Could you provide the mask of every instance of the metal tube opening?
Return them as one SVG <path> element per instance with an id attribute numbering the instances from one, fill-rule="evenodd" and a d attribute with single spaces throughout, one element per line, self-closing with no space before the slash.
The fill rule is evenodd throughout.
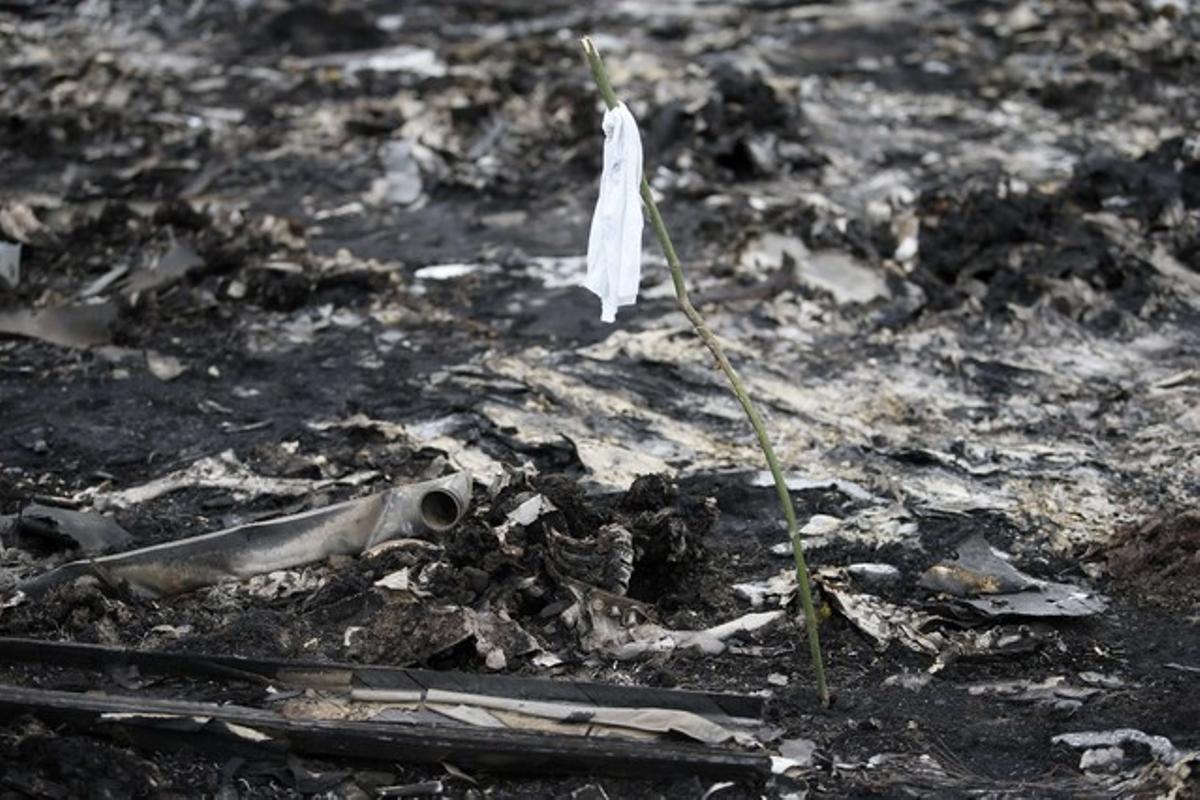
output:
<path id="1" fill-rule="evenodd" d="M 422 498 L 420 504 L 420 510 L 423 523 L 431 529 L 440 531 L 450 527 L 458 521 L 461 511 L 458 499 L 452 492 L 442 489 L 435 489 L 426 493 Z"/>

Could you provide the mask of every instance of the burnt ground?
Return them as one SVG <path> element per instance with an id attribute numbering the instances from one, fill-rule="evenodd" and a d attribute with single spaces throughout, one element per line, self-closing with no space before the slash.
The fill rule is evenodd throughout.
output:
<path id="1" fill-rule="evenodd" d="M 595 9 L 565 3 L 0 2 L 0 240 L 21 245 L 19 280 L 0 279 L 0 311 L 61 309 L 77 323 L 0 339 L 0 515 L 37 501 L 81 507 L 227 451 L 254 474 L 311 482 L 297 497 L 195 486 L 110 512 L 143 545 L 331 503 L 465 466 L 479 478 L 473 515 L 448 536 L 431 603 L 505 610 L 563 664 L 548 669 L 514 656 L 505 672 L 770 694 L 770 723 L 816 744 L 815 764 L 794 774 L 725 788 L 712 796 L 1153 796 L 1183 779 L 1134 745 L 1110 772 L 1081 772 L 1079 752 L 1050 742 L 1059 733 L 1132 728 L 1198 749 L 1200 408 L 1200 21 L 1187 2 L 622 3 Z M 614 520 L 632 530 L 637 552 L 629 591 L 670 628 L 704 628 L 752 610 L 732 587 L 784 571 L 781 521 L 740 411 L 674 308 L 669 279 L 648 232 L 641 301 L 608 327 L 579 283 L 600 155 L 600 108 L 575 40 L 591 32 L 643 131 L 648 169 L 697 298 L 768 417 L 817 569 L 880 561 L 900 570 L 896 582 L 868 589 L 906 613 L 940 604 L 917 579 L 977 533 L 1029 574 L 1104 594 L 1108 609 L 1085 619 L 1041 623 L 1034 650 L 955 660 L 921 682 L 934 659 L 895 642 L 880 647 L 824 596 L 820 629 L 837 702 L 827 711 L 816 702 L 796 613 L 718 655 L 674 653 L 626 663 L 588 652 L 555 613 L 568 602 L 552 574 L 549 529 L 587 543 Z M 147 648 L 487 669 L 473 647 L 442 647 L 372 582 L 402 565 L 394 553 L 320 564 L 278 580 L 151 601 L 85 584 L 0 610 L 0 634 Z M 0 729 L 5 796 L 361 796 L 375 787 L 443 776 L 440 770 L 156 753 L 22 719 Z M 452 796 L 701 797 L 711 781 L 484 774 L 445 784 Z M 501 557 L 493 533 L 521 491 L 546 493 L 559 514 L 526 530 L 522 558 Z M 1099 689 L 1074 705 L 998 697 L 980 685 L 1056 678 Z M 132 691 L 128 677 L 5 667 L 5 683 Z M 8 547 L 0 564 L 0 594 L 70 555 Z M 142 691 L 249 698 L 250 689 L 157 683 Z M 484 488 L 507 468 L 525 470 L 498 494 Z M 636 475 L 664 476 L 629 492 Z"/>

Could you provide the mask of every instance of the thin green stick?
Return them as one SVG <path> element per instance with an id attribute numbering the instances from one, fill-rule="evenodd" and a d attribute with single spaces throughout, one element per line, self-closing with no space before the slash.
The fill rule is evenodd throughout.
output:
<path id="1" fill-rule="evenodd" d="M 742 380 L 727 358 L 718 340 L 689 299 L 681 264 L 652 194 L 648 181 L 643 174 L 640 189 L 641 197 L 670 269 L 678 305 L 720 367 L 747 416 L 769 467 L 787 523 L 804 614 L 808 643 L 819 696 L 823 705 L 829 707 L 830 699 L 820 647 L 817 618 L 812 597 L 809 575 L 801 543 L 795 511 L 780 467 L 762 419 L 751 399 Z M 609 110 L 617 105 L 618 99 L 610 83 L 602 59 L 589 37 L 583 37 L 581 43 L 600 94 Z"/>

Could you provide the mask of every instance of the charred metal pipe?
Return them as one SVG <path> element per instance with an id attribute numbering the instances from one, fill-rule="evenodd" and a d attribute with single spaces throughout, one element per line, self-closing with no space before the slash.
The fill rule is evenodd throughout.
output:
<path id="1" fill-rule="evenodd" d="M 472 481 L 469 473 L 461 472 L 446 477 L 393 489 L 336 505 L 108 556 L 69 562 L 19 586 L 28 596 L 38 597 L 51 589 L 88 574 L 114 586 L 125 582 L 137 594 L 154 597 L 181 593 L 220 582 L 240 580 L 257 575 L 319 561 L 334 554 L 356 555 L 386 540 L 407 537 L 419 537 L 449 529 L 463 517 L 469 505 Z"/>

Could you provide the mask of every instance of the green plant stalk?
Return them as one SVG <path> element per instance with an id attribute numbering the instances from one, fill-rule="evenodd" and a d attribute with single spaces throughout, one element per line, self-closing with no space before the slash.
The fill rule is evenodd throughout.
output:
<path id="1" fill-rule="evenodd" d="M 803 609 L 812 665 L 821 702 L 826 706 L 831 703 L 819 641 L 818 622 L 812 596 L 809 574 L 802 548 L 795 511 L 779 464 L 763 421 L 748 393 L 742 380 L 724 353 L 719 341 L 690 301 L 680 261 L 644 174 L 640 186 L 641 198 L 666 258 L 671 275 L 678 305 L 727 378 L 753 429 L 774 481 L 779 501 L 786 519 Z M 581 43 L 597 86 L 607 107 L 611 110 L 618 102 L 600 55 L 589 37 L 583 37 Z"/>

